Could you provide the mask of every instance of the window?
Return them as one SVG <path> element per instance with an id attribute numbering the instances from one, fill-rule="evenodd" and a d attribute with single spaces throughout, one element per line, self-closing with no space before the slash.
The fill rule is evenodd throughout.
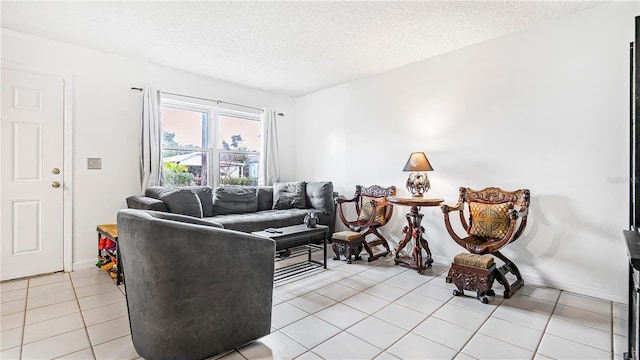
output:
<path id="1" fill-rule="evenodd" d="M 164 184 L 170 186 L 213 185 L 257 185 L 260 153 L 260 120 L 257 114 L 234 111 L 179 102 L 163 99 L 162 108 L 162 146 L 164 173 Z"/>

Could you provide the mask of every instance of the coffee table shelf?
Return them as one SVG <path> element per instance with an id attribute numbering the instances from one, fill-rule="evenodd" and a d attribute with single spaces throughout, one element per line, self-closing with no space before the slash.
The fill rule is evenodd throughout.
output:
<path id="1" fill-rule="evenodd" d="M 321 268 L 327 269 L 327 236 L 329 231 L 329 227 L 324 225 L 318 225 L 314 228 L 310 228 L 303 224 L 285 227 L 275 229 L 282 232 L 275 233 L 264 231 L 251 232 L 252 234 L 271 238 L 276 242 L 276 248 L 275 261 L 280 262 L 287 261 L 299 257 L 307 256 L 303 261 L 289 264 L 276 268 L 274 272 L 274 282 L 278 282 L 287 279 Z M 323 255 L 323 261 L 319 261 L 312 259 L 312 252 L 322 251 Z M 287 257 L 282 257 L 277 253 L 286 249 L 290 249 L 290 253 Z M 322 244 L 317 244 L 311 243 L 311 239 L 318 239 L 322 235 Z"/>

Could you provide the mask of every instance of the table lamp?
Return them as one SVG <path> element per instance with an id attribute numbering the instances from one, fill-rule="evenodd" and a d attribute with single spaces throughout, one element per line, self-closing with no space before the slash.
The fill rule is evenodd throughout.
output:
<path id="1" fill-rule="evenodd" d="M 405 166 L 403 171 L 411 171 L 406 183 L 406 189 L 411 193 L 413 197 L 422 197 L 430 188 L 430 184 L 426 173 L 421 172 L 431 171 L 433 170 L 424 152 L 412 152 Z"/>

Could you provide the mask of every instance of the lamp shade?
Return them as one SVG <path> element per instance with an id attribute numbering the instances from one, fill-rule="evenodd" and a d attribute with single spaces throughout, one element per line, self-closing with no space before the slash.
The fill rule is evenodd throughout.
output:
<path id="1" fill-rule="evenodd" d="M 428 160 L 424 152 L 412 152 L 403 170 L 404 171 L 432 171 L 433 169 Z"/>

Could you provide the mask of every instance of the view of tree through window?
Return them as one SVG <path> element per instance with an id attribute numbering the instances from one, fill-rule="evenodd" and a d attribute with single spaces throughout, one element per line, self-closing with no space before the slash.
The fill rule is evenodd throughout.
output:
<path id="1" fill-rule="evenodd" d="M 258 115 L 197 106 L 174 105 L 169 102 L 162 106 L 162 136 L 164 183 L 169 186 L 216 185 L 257 185 L 259 162 L 260 123 Z"/>
<path id="2" fill-rule="evenodd" d="M 257 185 L 259 158 L 260 122 L 254 120 L 232 116 L 222 115 L 218 117 L 219 138 L 218 147 L 221 151 L 219 156 L 220 178 L 220 184 L 229 185 Z"/>

